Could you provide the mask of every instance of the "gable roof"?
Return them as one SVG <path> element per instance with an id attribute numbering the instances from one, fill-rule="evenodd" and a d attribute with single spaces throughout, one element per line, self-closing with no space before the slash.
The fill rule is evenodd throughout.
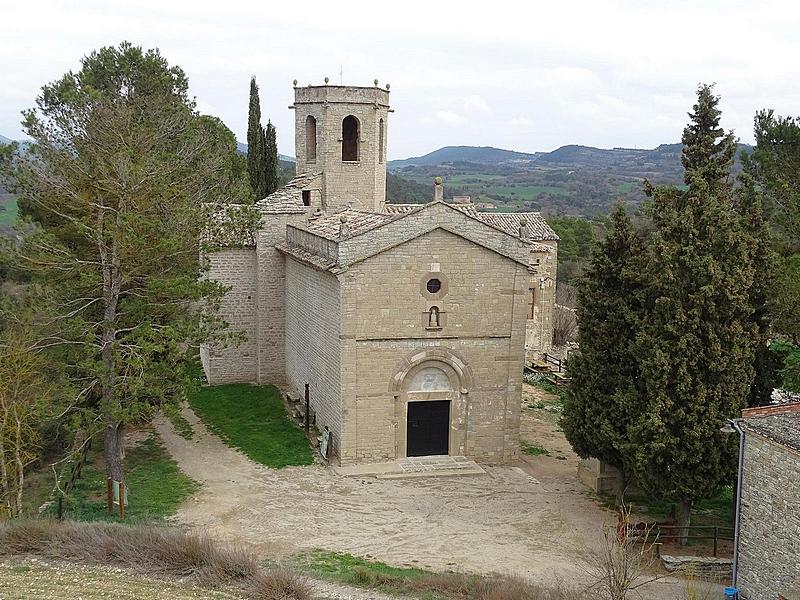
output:
<path id="1" fill-rule="evenodd" d="M 310 219 L 307 223 L 288 224 L 286 243 L 277 249 L 311 264 L 305 253 L 309 252 L 323 259 L 329 270 L 338 271 L 435 230 L 442 229 L 530 268 L 530 251 L 552 252 L 551 247 L 521 238 L 481 220 L 475 212 L 460 210 L 459 206 L 438 201 L 427 204 L 409 206 L 404 212 L 388 213 L 375 213 L 350 209 L 325 217 Z M 316 268 L 325 268 L 317 260 Z M 343 233 L 343 224 L 348 228 Z"/>
<path id="2" fill-rule="evenodd" d="M 306 229 L 328 239 L 340 239 L 354 236 L 389 222 L 403 217 L 405 213 L 386 214 L 369 212 L 349 208 L 330 215 L 312 219 L 306 224 Z M 344 236 L 341 235 L 343 226 L 346 232 Z"/>
<path id="3" fill-rule="evenodd" d="M 523 233 L 524 238 L 537 241 L 555 241 L 560 240 L 558 236 L 547 223 L 540 212 L 502 213 L 479 212 L 476 205 L 471 203 L 452 203 L 446 202 L 447 205 L 464 213 L 479 219 L 492 226 L 500 229 L 516 237 L 519 237 L 521 222 L 525 222 Z M 407 213 L 426 205 L 424 204 L 385 204 L 384 211 L 391 214 Z"/>
<path id="4" fill-rule="evenodd" d="M 524 229 L 524 237 L 535 240 L 559 240 L 558 236 L 547 223 L 539 212 L 507 213 L 495 213 L 481 212 L 478 217 L 486 222 L 502 229 L 514 235 L 519 235 L 519 230 L 523 221 L 525 222 Z"/>
<path id="5" fill-rule="evenodd" d="M 304 188 L 316 187 L 317 181 L 320 177 L 322 173 L 306 173 L 297 176 L 283 187 L 277 190 L 268 196 L 256 202 L 256 206 L 263 214 L 297 214 L 306 212 L 309 209 L 303 204 L 302 197 L 302 192 Z"/>

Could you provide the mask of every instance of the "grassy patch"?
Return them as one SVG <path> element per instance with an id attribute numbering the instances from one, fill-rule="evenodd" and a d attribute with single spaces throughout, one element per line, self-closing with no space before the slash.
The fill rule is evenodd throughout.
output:
<path id="1" fill-rule="evenodd" d="M 189 399 L 190 405 L 210 430 L 217 434 L 228 444 L 239 449 L 253 461 L 277 469 L 292 465 L 309 465 L 313 463 L 312 450 L 302 430 L 288 418 L 279 390 L 273 386 L 255 386 L 243 384 L 199 387 L 190 390 Z"/>
<path id="2" fill-rule="evenodd" d="M 549 456 L 550 452 L 543 447 L 532 444 L 525 441 L 520 442 L 521 451 L 525 454 L 532 456 L 538 456 L 540 455 Z"/>
<path id="3" fill-rule="evenodd" d="M 129 488 L 129 504 L 126 508 L 126 521 L 136 522 L 158 520 L 173 514 L 184 500 L 199 489 L 199 484 L 181 472 L 178 467 L 153 435 L 128 452 L 126 458 L 126 476 Z M 85 521 L 102 520 L 118 520 L 117 516 L 108 514 L 106 499 L 107 482 L 106 474 L 97 468 L 95 464 L 87 464 L 66 505 L 65 516 L 72 519 Z"/>
<path id="4" fill-rule="evenodd" d="M 455 572 L 439 573 L 413 567 L 393 567 L 381 562 L 362 559 L 349 554 L 333 552 L 316 551 L 297 558 L 299 568 L 318 577 L 336 581 L 352 586 L 383 591 L 389 593 L 414 596 L 424 600 L 487 600 L 491 599 L 514 600 L 588 600 L 587 596 L 563 586 L 545 588 L 515 577 L 493 576 L 486 577 Z"/>
<path id="5" fill-rule="evenodd" d="M 181 413 L 181 407 L 173 404 L 165 405 L 163 410 L 166 417 L 169 419 L 175 430 L 180 436 L 187 440 L 193 439 L 194 435 L 194 431 L 191 425 Z"/>
<path id="6" fill-rule="evenodd" d="M 405 589 L 405 583 L 410 579 L 418 580 L 427 576 L 433 575 L 433 572 L 413 567 L 394 567 L 378 561 L 371 561 L 345 553 L 320 551 L 318 550 L 302 556 L 298 560 L 302 569 L 321 577 L 359 587 L 378 588 L 388 591 L 399 592 Z"/>

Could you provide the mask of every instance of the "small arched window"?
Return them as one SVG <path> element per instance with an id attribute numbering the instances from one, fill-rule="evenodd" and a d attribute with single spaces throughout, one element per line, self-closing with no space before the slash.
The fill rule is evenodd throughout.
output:
<path id="1" fill-rule="evenodd" d="M 342 161 L 354 162 L 359 160 L 359 139 L 360 135 L 358 119 L 354 115 L 349 115 L 342 121 Z"/>
<path id="2" fill-rule="evenodd" d="M 380 118 L 379 125 L 379 137 L 378 142 L 379 164 L 384 162 L 385 128 L 384 120 Z"/>
<path id="3" fill-rule="evenodd" d="M 309 115 L 306 120 L 305 128 L 306 144 L 306 161 L 315 161 L 317 153 L 317 135 L 316 120 L 313 116 Z"/>

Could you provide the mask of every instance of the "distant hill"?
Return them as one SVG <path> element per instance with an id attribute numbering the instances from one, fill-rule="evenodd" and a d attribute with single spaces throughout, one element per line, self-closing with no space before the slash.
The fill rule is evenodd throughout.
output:
<path id="1" fill-rule="evenodd" d="M 524 153 L 488 147 L 448 146 L 420 157 L 389 162 L 390 173 L 397 178 L 390 182 L 392 202 L 402 202 L 425 196 L 430 197 L 430 187 L 435 176 L 443 177 L 445 198 L 469 195 L 473 201 L 495 206 L 495 210 L 505 212 L 539 210 L 550 216 L 583 216 L 590 217 L 606 215 L 618 200 L 636 206 L 645 199 L 643 182 L 647 180 L 657 185 L 683 185 L 682 143 L 671 143 L 649 149 L 627 148 L 601 148 L 579 145 L 566 145 L 550 152 Z M 742 168 L 737 154 L 733 169 L 735 175 Z M 739 150 L 753 150 L 749 145 L 739 144 Z M 424 187 L 406 185 L 402 180 L 415 183 Z"/>
<path id="2" fill-rule="evenodd" d="M 682 151 L 682 143 L 672 144 L 662 144 L 653 149 L 642 149 L 620 148 L 604 149 L 587 146 L 575 145 L 566 145 L 548 153 L 541 153 L 536 160 L 538 165 L 555 165 L 581 167 L 626 167 L 630 168 L 645 167 L 649 165 L 669 169 L 681 169 L 680 159 Z M 745 144 L 739 144 L 737 155 L 743 150 L 752 151 L 752 146 Z"/>
<path id="3" fill-rule="evenodd" d="M 388 169 L 396 169 L 411 166 L 430 166 L 448 163 L 458 163 L 462 162 L 482 164 L 497 164 L 509 162 L 529 163 L 537 159 L 537 154 L 524 153 L 491 147 L 459 146 L 447 146 L 434 151 L 423 156 L 399 160 L 388 161 Z"/>
<path id="4" fill-rule="evenodd" d="M 0 135 L 0 143 L 4 144 L 8 144 L 14 141 L 2 135 Z"/>
<path id="5" fill-rule="evenodd" d="M 242 143 L 237 141 L 237 151 L 239 154 L 246 155 L 248 148 L 247 144 Z M 294 163 L 297 162 L 295 158 L 290 156 L 281 154 L 278 154 L 279 161 Z"/>

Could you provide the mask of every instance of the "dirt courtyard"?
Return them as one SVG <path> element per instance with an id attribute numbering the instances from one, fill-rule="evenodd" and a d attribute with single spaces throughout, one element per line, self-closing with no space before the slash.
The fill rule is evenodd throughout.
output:
<path id="1" fill-rule="evenodd" d="M 522 427 L 523 440 L 549 450 L 550 456 L 525 456 L 516 466 L 486 467 L 486 476 L 389 480 L 345 478 L 322 466 L 296 467 L 275 471 L 254 463 L 210 433 L 188 408 L 183 412 L 196 431 L 191 441 L 177 435 L 167 419 L 159 418 L 155 424 L 165 444 L 185 473 L 204 485 L 179 511 L 174 519 L 220 539 L 244 544 L 264 558 L 278 558 L 317 548 L 345 552 L 394 564 L 425 567 L 437 570 L 456 569 L 479 573 L 510 573 L 524 576 L 538 582 L 550 582 L 559 577 L 572 582 L 584 580 L 577 565 L 581 553 L 596 546 L 603 523 L 613 524 L 614 515 L 602 509 L 576 480 L 577 458 L 556 426 L 544 411 L 527 408 L 533 394 L 546 393 L 526 385 Z"/>

